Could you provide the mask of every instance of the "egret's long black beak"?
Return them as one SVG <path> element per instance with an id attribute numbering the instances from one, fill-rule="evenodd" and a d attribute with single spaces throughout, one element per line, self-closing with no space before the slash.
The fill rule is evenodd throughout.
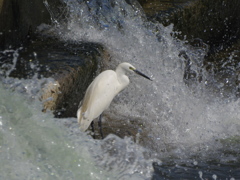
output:
<path id="1" fill-rule="evenodd" d="M 153 80 L 141 72 L 135 69 L 133 69 L 134 72 L 139 75 L 143 77 L 152 81 L 153 81 Z"/>

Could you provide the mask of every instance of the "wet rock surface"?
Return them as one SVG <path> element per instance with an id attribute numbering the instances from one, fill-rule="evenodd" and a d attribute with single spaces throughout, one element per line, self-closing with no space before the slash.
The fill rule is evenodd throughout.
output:
<path id="1" fill-rule="evenodd" d="M 144 11 L 149 18 L 154 18 L 152 17 L 157 16 L 161 14 L 164 16 L 165 16 L 172 13 L 171 12 L 180 8 L 184 8 L 187 4 L 196 0 L 138 0 L 139 2 L 142 6 L 144 10 Z"/>
<path id="2" fill-rule="evenodd" d="M 174 30 L 180 32 L 177 37 L 183 39 L 191 40 L 195 38 L 199 38 L 209 45 L 211 51 L 215 51 L 221 48 L 225 48 L 238 40 L 240 36 L 239 32 L 240 24 L 240 13 L 238 10 L 240 6 L 240 2 L 236 0 L 234 1 L 226 1 L 218 0 L 214 1 L 206 0 L 181 0 L 155 1 L 157 0 L 142 1 L 140 0 L 141 5 L 142 4 L 143 8 L 147 15 L 149 20 L 157 21 L 167 26 L 172 23 L 174 24 Z"/>
<path id="3" fill-rule="evenodd" d="M 42 23 L 50 24 L 52 18 L 46 8 L 42 0 L 27 0 L 29 1 L 21 0 L 0 0 L 0 49 L 4 49 L 9 48 L 9 46 L 13 47 L 17 47 L 22 44 L 27 42 L 33 37 L 37 27 Z M 60 0 L 47 0 L 48 3 L 52 8 L 56 16 L 58 16 L 63 12 L 61 12 L 64 5 Z"/>

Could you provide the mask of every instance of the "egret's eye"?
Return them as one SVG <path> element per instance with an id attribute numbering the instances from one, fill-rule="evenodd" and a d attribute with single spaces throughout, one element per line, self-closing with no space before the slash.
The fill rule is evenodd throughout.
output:
<path id="1" fill-rule="evenodd" d="M 130 66 L 129 68 L 130 70 L 134 70 L 134 68 Z"/>

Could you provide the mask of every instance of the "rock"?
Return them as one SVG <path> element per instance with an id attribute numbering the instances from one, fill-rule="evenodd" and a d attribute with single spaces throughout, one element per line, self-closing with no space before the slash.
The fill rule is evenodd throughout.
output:
<path id="1" fill-rule="evenodd" d="M 102 45 L 95 43 L 85 43 L 73 44 L 59 41 L 55 39 L 49 39 L 43 38 L 31 43 L 25 48 L 19 51 L 19 56 L 16 64 L 16 68 L 10 75 L 11 77 L 22 78 L 31 78 L 36 75 L 39 78 L 46 77 L 50 77 L 54 79 L 51 83 L 46 84 L 41 99 L 43 102 L 43 111 L 49 110 L 53 111 L 56 117 L 76 117 L 77 108 L 79 103 L 82 99 L 85 91 L 97 73 L 103 69 L 106 65 L 109 55 Z"/>
<path id="2" fill-rule="evenodd" d="M 205 0 L 182 0 L 178 1 L 169 1 L 164 3 L 172 3 L 172 8 L 168 8 L 164 10 L 156 10 L 153 8 L 159 6 L 151 6 L 152 14 L 147 13 L 149 19 L 156 20 L 165 25 L 174 24 L 174 31 L 182 32 L 176 37 L 183 39 L 191 40 L 195 38 L 199 38 L 203 40 L 204 43 L 210 44 L 210 52 L 214 52 L 220 49 L 229 47 L 238 40 L 240 36 L 240 10 L 239 12 L 240 5 L 240 1 L 236 0 L 230 1 L 215 0 L 217 1 Z M 143 7 L 145 11 L 148 12 L 150 8 L 144 8 L 148 6 L 144 3 Z M 157 1 L 147 1 L 148 4 L 152 3 Z M 159 1 L 160 2 L 163 4 L 163 2 Z"/>
<path id="3" fill-rule="evenodd" d="M 207 64 L 205 61 L 205 68 L 210 72 L 214 74 L 215 78 L 215 83 L 222 84 L 221 90 L 222 94 L 228 92 L 228 93 L 227 97 L 233 93 L 235 93 L 237 98 L 240 98 L 240 65 L 239 61 L 240 53 L 239 48 L 240 50 L 240 40 L 237 41 L 237 42 L 227 48 L 210 55 L 207 58 Z M 211 71 L 214 70 L 213 72 Z M 216 92 L 216 87 L 215 90 Z"/>
<path id="4" fill-rule="evenodd" d="M 49 13 L 43 3 L 43 0 L 0 0 L 0 49 L 5 49 L 9 47 L 9 46 L 13 47 L 19 47 L 19 45 L 28 41 L 30 36 L 33 36 L 37 26 L 43 23 L 51 24 L 51 18 Z M 48 3 L 55 9 L 54 12 L 56 15 L 60 13 L 61 8 L 63 5 L 60 0 L 48 0 Z"/>
<path id="5" fill-rule="evenodd" d="M 146 14 L 150 19 L 157 15 L 161 15 L 165 16 L 172 12 L 173 11 L 178 10 L 176 9 L 183 8 L 187 4 L 193 0 L 158 0 L 138 0 L 139 2 L 142 6 Z"/>
<path id="6" fill-rule="evenodd" d="M 0 15 L 1 13 L 3 4 L 3 0 L 0 0 Z"/>

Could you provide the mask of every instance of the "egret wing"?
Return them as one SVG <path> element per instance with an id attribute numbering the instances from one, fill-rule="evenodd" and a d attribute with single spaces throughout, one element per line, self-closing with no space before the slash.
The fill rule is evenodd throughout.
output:
<path id="1" fill-rule="evenodd" d="M 118 83 L 116 74 L 115 72 L 111 70 L 107 70 L 97 76 L 93 82 L 90 85 L 87 90 L 81 107 L 78 111 L 78 118 L 80 125 L 81 130 L 82 128 L 86 130 L 89 126 L 93 119 L 97 118 L 105 109 L 107 109 L 114 97 L 116 96 L 117 92 Z"/>

